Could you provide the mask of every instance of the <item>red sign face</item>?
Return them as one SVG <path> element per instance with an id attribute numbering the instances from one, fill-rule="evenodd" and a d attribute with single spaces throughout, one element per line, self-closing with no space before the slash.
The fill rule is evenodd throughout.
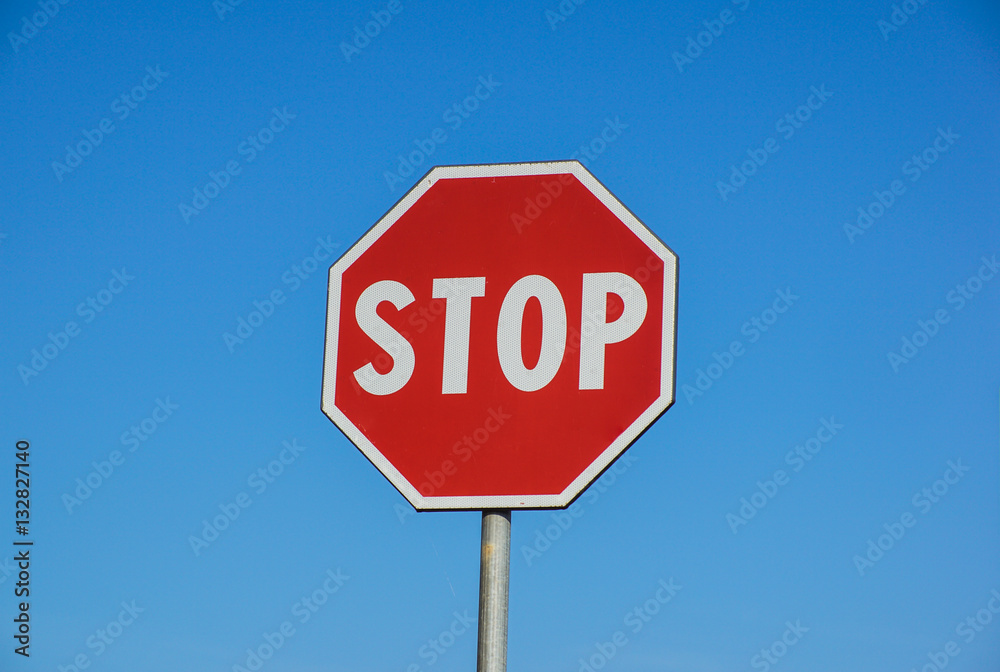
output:
<path id="1" fill-rule="evenodd" d="M 577 161 L 544 163 L 435 167 L 331 268 L 322 405 L 324 412 L 417 509 L 557 508 L 566 506 L 673 403 L 677 257 Z"/>

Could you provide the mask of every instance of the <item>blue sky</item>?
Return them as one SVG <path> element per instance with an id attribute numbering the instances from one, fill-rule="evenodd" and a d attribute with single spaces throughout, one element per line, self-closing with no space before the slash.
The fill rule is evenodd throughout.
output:
<path id="1" fill-rule="evenodd" d="M 568 512 L 513 513 L 508 667 L 520 670 L 921 670 L 943 659 L 953 671 L 995 669 L 1000 660 L 1000 467 L 998 460 L 1000 249 L 999 13 L 989 2 L 691 3 L 529 2 L 512 7 L 441 3 L 129 3 L 4 2 L 0 67 L 0 302 L 3 308 L 0 440 L 8 526 L 0 537 L 1 669 L 175 670 L 226 671 L 248 666 L 248 651 L 273 651 L 260 670 L 470 670 L 475 656 L 480 517 L 477 512 L 417 513 L 319 410 L 328 267 L 432 165 L 578 159 L 679 256 L 676 404 Z M 17 440 L 31 442 L 31 659 L 14 654 L 13 473 Z M 277 290 L 282 300 L 242 343 L 223 339 Z M 434 152 L 410 174 L 397 158 L 437 133 Z M 446 112 L 475 92 L 483 78 L 496 84 L 467 117 Z M 598 152 L 580 153 L 611 123 L 620 132 Z M 202 521 L 240 513 L 208 542 Z M 373 13 L 387 25 L 348 49 Z M 728 368 L 712 367 L 736 341 L 743 348 Z M 783 294 L 787 311 L 768 313 Z"/>

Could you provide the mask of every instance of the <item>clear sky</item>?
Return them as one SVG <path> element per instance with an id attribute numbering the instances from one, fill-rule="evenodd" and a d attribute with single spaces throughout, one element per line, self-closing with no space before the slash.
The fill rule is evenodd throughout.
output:
<path id="1" fill-rule="evenodd" d="M 2 529 L 0 536 L 0 670 L 445 672 L 475 665 L 480 519 L 478 512 L 417 513 L 319 410 L 328 267 L 432 165 L 579 159 L 680 257 L 676 403 L 568 513 L 514 512 L 512 527 L 509 668 L 527 671 L 933 670 L 978 671 L 1000 668 L 1000 475 L 998 453 L 1000 270 L 1000 17 L 993 3 L 947 1 L 782 3 L 718 0 L 676 3 L 544 0 L 512 4 L 393 2 L 105 2 L 15 0 L 0 7 L 0 230 Z M 30 539 L 30 659 L 15 654 L 15 537 Z M 15 453 L 18 440 L 29 441 L 31 521 L 27 537 L 15 535 Z M 226 338 L 276 291 L 282 301 L 242 339 Z M 399 160 L 430 138 L 435 150 L 412 169 Z M 481 86 L 478 105 L 455 112 Z"/>

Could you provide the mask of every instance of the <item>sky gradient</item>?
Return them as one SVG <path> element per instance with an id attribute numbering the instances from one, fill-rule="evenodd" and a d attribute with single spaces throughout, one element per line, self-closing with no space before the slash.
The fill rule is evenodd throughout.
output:
<path id="1" fill-rule="evenodd" d="M 0 88 L 0 330 L 4 529 L 0 537 L 0 670 L 360 671 L 445 672 L 475 665 L 480 515 L 476 512 L 416 512 L 320 411 L 328 268 L 433 165 L 578 159 L 679 256 L 676 403 L 568 510 L 513 513 L 508 666 L 512 670 L 721 672 L 734 670 L 923 671 L 944 657 L 949 670 L 977 672 L 1000 666 L 1000 353 L 998 347 L 1000 228 L 1000 14 L 993 3 L 939 0 L 870 3 L 634 2 L 423 3 L 181 2 L 167 4 L 17 0 L 1 7 Z M 31 657 L 14 654 L 14 463 L 17 440 L 31 443 Z"/>

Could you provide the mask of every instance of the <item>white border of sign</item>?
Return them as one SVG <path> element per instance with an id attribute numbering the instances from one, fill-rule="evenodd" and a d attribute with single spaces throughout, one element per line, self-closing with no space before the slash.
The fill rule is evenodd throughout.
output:
<path id="1" fill-rule="evenodd" d="M 322 410 L 417 510 L 546 509 L 566 507 L 609 467 L 655 420 L 673 404 L 675 393 L 675 358 L 678 264 L 677 256 L 578 161 L 446 166 L 434 167 L 338 260 L 330 268 L 322 397 Z M 382 235 L 439 179 L 562 174 L 571 173 L 600 200 L 664 262 L 663 309 L 660 396 L 585 470 L 560 493 L 524 496 L 514 494 L 464 497 L 424 496 L 408 481 L 335 404 L 341 282 L 342 273 Z"/>

